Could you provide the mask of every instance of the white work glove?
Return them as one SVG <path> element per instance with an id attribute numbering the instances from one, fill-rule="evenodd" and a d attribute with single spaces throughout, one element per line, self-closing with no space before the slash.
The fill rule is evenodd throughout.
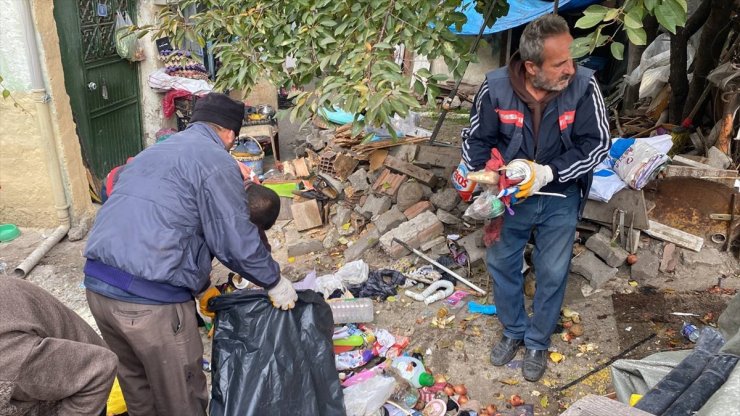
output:
<path id="1" fill-rule="evenodd" d="M 529 179 L 525 182 L 518 184 L 519 191 L 514 195 L 518 199 L 526 198 L 537 192 L 553 180 L 553 174 L 550 166 L 538 164 L 532 161 L 524 160 L 519 160 L 527 163 L 530 167 L 531 175 Z"/>
<path id="2" fill-rule="evenodd" d="M 288 310 L 293 308 L 297 299 L 297 294 L 294 289 L 292 284 L 288 279 L 281 277 L 277 285 L 267 291 L 269 297 L 274 307 L 284 310 Z"/>

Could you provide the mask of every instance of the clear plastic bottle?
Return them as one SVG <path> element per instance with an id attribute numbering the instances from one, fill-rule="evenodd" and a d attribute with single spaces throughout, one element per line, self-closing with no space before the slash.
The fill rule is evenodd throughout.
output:
<path id="1" fill-rule="evenodd" d="M 693 343 L 696 343 L 699 337 L 700 333 L 699 329 L 696 326 L 684 321 L 682 331 L 683 336 Z"/>
<path id="2" fill-rule="evenodd" d="M 374 318 L 374 309 L 372 300 L 367 298 L 358 298 L 356 299 L 342 299 L 330 300 L 328 303 L 331 308 L 335 325 L 336 324 L 351 323 L 365 323 L 372 322 Z"/>

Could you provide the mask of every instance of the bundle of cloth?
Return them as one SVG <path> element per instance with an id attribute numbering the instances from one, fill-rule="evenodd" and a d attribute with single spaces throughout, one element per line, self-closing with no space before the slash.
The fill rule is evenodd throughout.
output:
<path id="1" fill-rule="evenodd" d="M 673 144 L 670 133 L 646 138 L 617 138 L 612 140 L 612 145 L 608 157 L 594 169 L 594 179 L 588 198 L 599 201 L 608 202 L 615 193 L 628 186 L 633 189 L 640 190 L 655 177 L 670 160 L 666 153 L 670 150 Z"/>

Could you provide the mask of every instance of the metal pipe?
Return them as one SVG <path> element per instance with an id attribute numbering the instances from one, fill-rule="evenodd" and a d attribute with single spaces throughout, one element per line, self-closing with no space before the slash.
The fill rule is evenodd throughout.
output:
<path id="1" fill-rule="evenodd" d="M 69 204 L 63 183 L 49 105 L 50 98 L 46 91 L 39 58 L 39 53 L 33 21 L 30 0 L 20 2 L 21 12 L 28 53 L 28 62 L 32 78 L 32 88 L 41 136 L 42 153 L 46 155 L 46 162 L 54 200 L 56 212 L 60 224 L 48 238 L 42 243 L 24 260 L 16 268 L 14 273 L 17 277 L 24 278 L 47 252 L 66 236 L 70 228 Z"/>
<path id="2" fill-rule="evenodd" d="M 474 284 L 465 279 L 461 276 L 449 269 L 438 262 L 427 256 L 422 252 L 411 247 L 407 244 L 399 239 L 394 237 L 392 242 L 396 242 L 423 259 L 442 270 L 448 273 L 464 284 L 483 295 L 486 295 L 486 291 L 485 291 Z"/>

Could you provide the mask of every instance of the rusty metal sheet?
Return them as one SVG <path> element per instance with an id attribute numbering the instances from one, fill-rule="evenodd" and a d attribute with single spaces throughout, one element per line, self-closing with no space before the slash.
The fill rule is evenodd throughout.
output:
<path id="1" fill-rule="evenodd" d="M 657 186 L 653 189 L 645 189 L 645 198 L 655 204 L 654 208 L 649 212 L 650 219 L 678 229 L 707 239 L 714 233 L 727 233 L 727 221 L 716 220 L 710 219 L 710 214 L 729 214 L 732 189 L 719 183 L 688 177 L 673 177 L 657 181 Z"/>

